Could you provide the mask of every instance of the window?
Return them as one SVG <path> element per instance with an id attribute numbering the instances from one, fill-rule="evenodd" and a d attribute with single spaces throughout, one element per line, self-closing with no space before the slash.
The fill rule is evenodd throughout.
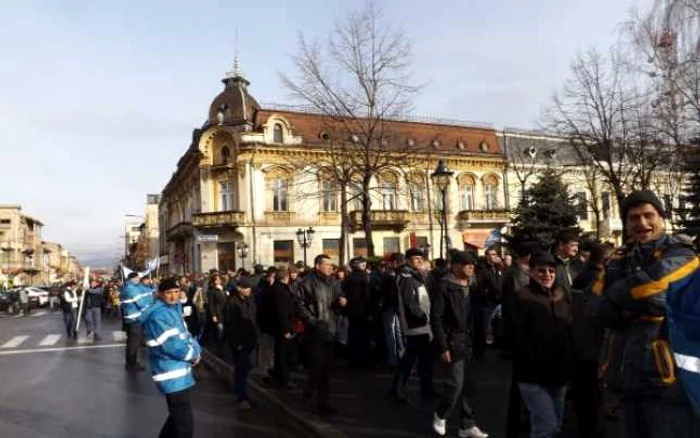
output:
<path id="1" fill-rule="evenodd" d="M 382 202 L 383 210 L 396 210 L 396 184 L 391 181 L 385 181 L 381 183 L 381 188 Z"/>
<path id="2" fill-rule="evenodd" d="M 9 219 L 0 219 L 0 225 L 9 225 L 11 224 L 11 220 Z"/>
<path id="3" fill-rule="evenodd" d="M 273 242 L 273 255 L 274 263 L 286 263 L 290 264 L 294 263 L 294 240 L 277 240 Z"/>
<path id="4" fill-rule="evenodd" d="M 234 210 L 234 188 L 232 182 L 227 181 L 219 183 L 220 191 L 220 211 L 229 211 Z"/>
<path id="5" fill-rule="evenodd" d="M 461 187 L 461 209 L 464 211 L 469 211 L 474 209 L 474 185 L 465 185 Z"/>
<path id="6" fill-rule="evenodd" d="M 322 239 L 322 252 L 330 257 L 330 258 L 334 263 L 338 263 L 339 259 L 340 239 Z"/>
<path id="7" fill-rule="evenodd" d="M 383 240 L 383 252 L 384 256 L 400 252 L 400 243 L 398 237 L 384 237 Z"/>
<path id="8" fill-rule="evenodd" d="M 488 175 L 483 179 L 484 187 L 484 194 L 485 198 L 486 210 L 494 210 L 498 208 L 497 200 L 498 184 L 498 179 L 493 175 Z"/>
<path id="9" fill-rule="evenodd" d="M 283 143 L 283 128 L 281 124 L 280 123 L 276 123 L 273 128 L 273 141 L 276 143 Z"/>
<path id="10" fill-rule="evenodd" d="M 577 192 L 574 196 L 574 200 L 576 204 L 577 215 L 580 220 L 589 220 L 587 197 L 587 192 Z"/>
<path id="11" fill-rule="evenodd" d="M 363 238 L 354 238 L 353 241 L 353 256 L 356 257 L 363 256 L 367 257 L 367 243 L 365 239 Z"/>
<path id="12" fill-rule="evenodd" d="M 230 159 L 230 150 L 228 146 L 224 146 L 223 148 L 222 146 L 221 153 L 222 163 L 228 163 Z"/>
<path id="13" fill-rule="evenodd" d="M 288 211 L 288 185 L 287 181 L 281 178 L 275 178 L 272 182 L 273 202 L 273 206 L 272 204 L 273 211 Z"/>
<path id="14" fill-rule="evenodd" d="M 412 183 L 409 185 L 411 206 L 411 211 L 416 212 L 421 212 L 425 210 L 425 201 L 424 193 L 422 185 L 416 183 Z"/>
<path id="15" fill-rule="evenodd" d="M 335 182 L 329 181 L 323 181 L 321 184 L 322 197 L 322 201 L 321 208 L 323 212 L 335 212 L 338 210 L 337 199 L 337 188 Z"/>
<path id="16" fill-rule="evenodd" d="M 610 193 L 608 192 L 604 192 L 601 194 L 602 202 L 602 210 L 603 218 L 605 219 L 609 219 L 611 215 L 611 200 Z"/>

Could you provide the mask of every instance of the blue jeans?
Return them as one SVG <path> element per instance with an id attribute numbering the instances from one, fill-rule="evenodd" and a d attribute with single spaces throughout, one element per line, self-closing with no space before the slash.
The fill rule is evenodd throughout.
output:
<path id="1" fill-rule="evenodd" d="M 383 312 L 382 317 L 383 328 L 388 351 L 388 364 L 391 366 L 397 366 L 399 360 L 403 355 L 405 350 L 404 345 L 403 338 L 400 327 L 399 319 L 394 309 L 390 309 Z"/>
<path id="2" fill-rule="evenodd" d="M 72 308 L 70 312 L 64 312 L 63 315 L 67 336 L 69 337 L 73 336 L 76 329 L 77 310 Z"/>
<path id="3" fill-rule="evenodd" d="M 86 321 L 86 328 L 88 333 L 94 332 L 93 333 L 98 336 L 101 329 L 101 309 L 98 307 L 94 308 L 90 308 L 86 309 L 85 317 Z"/>
<path id="4" fill-rule="evenodd" d="M 531 438 L 555 438 L 559 436 L 562 427 L 565 401 L 566 386 L 552 388 L 546 387 L 533 383 L 518 383 L 523 400 L 527 407 L 530 413 L 531 429 Z"/>
<path id="5" fill-rule="evenodd" d="M 240 350 L 235 348 L 233 349 L 234 363 L 234 392 L 236 395 L 238 401 L 248 400 L 247 391 L 247 382 L 251 367 L 251 358 L 252 352 L 244 349 Z"/>

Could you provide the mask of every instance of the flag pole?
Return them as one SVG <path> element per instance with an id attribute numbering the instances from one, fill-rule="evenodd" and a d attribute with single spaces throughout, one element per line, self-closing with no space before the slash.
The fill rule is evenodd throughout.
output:
<path id="1" fill-rule="evenodd" d="M 75 333 L 79 332 L 80 322 L 86 294 L 88 293 L 89 283 L 89 272 L 90 268 L 86 267 L 84 271 L 83 286 L 83 292 L 81 296 L 81 299 L 78 311 Z"/>

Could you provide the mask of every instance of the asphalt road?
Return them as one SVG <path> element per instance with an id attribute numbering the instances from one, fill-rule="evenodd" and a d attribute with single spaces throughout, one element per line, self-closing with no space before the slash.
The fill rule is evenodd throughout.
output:
<path id="1" fill-rule="evenodd" d="M 167 416 L 167 410 L 164 397 L 159 394 L 147 371 L 133 374 L 125 372 L 123 334 L 119 331 L 120 323 L 110 322 L 103 327 L 103 339 L 98 345 L 85 339 L 84 328 L 77 342 L 66 339 L 60 312 L 37 310 L 32 316 L 16 318 L 3 315 L 0 319 L 0 435 L 4 438 L 41 438 L 156 437 Z M 292 437 L 296 436 L 279 418 L 259 410 L 239 412 L 234 408 L 235 400 L 229 389 L 203 367 L 198 367 L 195 374 L 198 382 L 193 394 L 196 437 L 248 437 L 253 438 Z"/>

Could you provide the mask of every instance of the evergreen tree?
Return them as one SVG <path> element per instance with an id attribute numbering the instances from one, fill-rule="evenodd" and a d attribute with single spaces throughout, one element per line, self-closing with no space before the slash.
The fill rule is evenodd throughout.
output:
<path id="1" fill-rule="evenodd" d="M 685 201 L 677 211 L 680 217 L 679 224 L 683 233 L 693 237 L 700 236 L 700 138 L 696 138 L 693 142 L 692 150 L 687 154 L 683 172 L 689 176 L 684 190 L 686 194 L 682 199 Z"/>
<path id="2" fill-rule="evenodd" d="M 550 168 L 545 170 L 536 184 L 525 191 L 525 195 L 516 209 L 513 224 L 510 230 L 510 234 L 506 236 L 508 246 L 516 250 L 522 242 L 531 241 L 537 241 L 545 248 L 551 247 L 558 234 L 565 231 L 580 234 L 581 230 L 578 225 L 577 209 L 569 195 L 560 175 Z"/>

